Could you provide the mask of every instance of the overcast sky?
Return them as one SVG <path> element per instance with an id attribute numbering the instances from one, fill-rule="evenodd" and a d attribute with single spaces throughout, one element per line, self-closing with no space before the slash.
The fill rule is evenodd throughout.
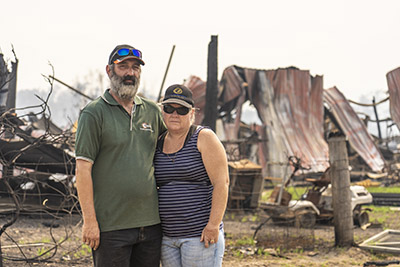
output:
<path id="1" fill-rule="evenodd" d="M 337 86 L 347 98 L 358 100 L 363 95 L 372 95 L 375 91 L 387 91 L 386 73 L 400 66 L 400 15 L 400 1 L 373 1 L 359 0 L 313 1 L 225 0 L 179 1 L 175 0 L 115 1 L 72 0 L 66 1 L 42 0 L 30 1 L 8 0 L 1 3 L 0 28 L 0 48 L 7 59 L 12 59 L 11 43 L 20 61 L 18 73 L 18 90 L 29 89 L 47 89 L 48 85 L 41 76 L 51 74 L 49 62 L 55 67 L 55 76 L 67 83 L 74 84 L 90 72 L 99 70 L 104 72 L 110 51 L 118 44 L 129 43 L 142 51 L 145 63 L 142 72 L 142 86 L 154 95 L 158 94 L 172 47 L 176 47 L 164 88 L 173 83 L 180 83 L 191 75 L 196 75 L 205 80 L 207 67 L 207 49 L 212 35 L 218 35 L 219 77 L 224 69 L 231 65 L 253 68 L 266 69 L 294 66 L 304 70 L 309 70 L 311 75 L 324 75 L 324 88 Z"/>

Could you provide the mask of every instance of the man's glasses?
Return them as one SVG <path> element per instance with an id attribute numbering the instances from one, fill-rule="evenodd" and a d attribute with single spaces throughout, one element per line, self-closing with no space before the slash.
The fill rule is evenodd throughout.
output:
<path id="1" fill-rule="evenodd" d="M 175 110 L 179 115 L 185 115 L 189 113 L 190 109 L 186 107 L 180 107 L 176 108 L 170 105 L 163 105 L 163 109 L 165 113 L 170 114 L 174 113 Z"/>
<path id="2" fill-rule="evenodd" d="M 120 56 L 125 56 L 132 55 L 141 59 L 142 59 L 142 54 L 140 50 L 134 49 L 124 48 L 122 48 L 115 52 L 115 54 L 112 56 L 114 57 L 116 53 Z M 116 63 L 115 60 L 114 63 Z"/>

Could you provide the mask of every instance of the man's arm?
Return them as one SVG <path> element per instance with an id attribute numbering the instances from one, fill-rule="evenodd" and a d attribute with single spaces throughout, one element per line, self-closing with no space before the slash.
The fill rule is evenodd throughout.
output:
<path id="1" fill-rule="evenodd" d="M 92 173 L 92 163 L 88 161 L 80 159 L 76 159 L 76 183 L 78 194 L 78 196 L 83 216 L 82 239 L 83 242 L 88 245 L 95 250 L 97 249 L 100 243 L 100 232 L 95 212 L 93 196 L 93 185 L 91 171 Z"/>

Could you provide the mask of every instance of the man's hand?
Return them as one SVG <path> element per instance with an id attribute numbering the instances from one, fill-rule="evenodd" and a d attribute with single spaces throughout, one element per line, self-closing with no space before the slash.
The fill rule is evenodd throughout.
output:
<path id="1" fill-rule="evenodd" d="M 82 241 L 93 249 L 95 250 L 99 247 L 100 243 L 100 232 L 99 227 L 97 221 L 89 223 L 84 223 L 82 229 Z"/>
<path id="2" fill-rule="evenodd" d="M 83 221 L 82 234 L 82 241 L 96 251 L 100 243 L 100 232 L 94 206 L 93 195 L 92 168 L 93 163 L 82 159 L 76 159 L 76 183 L 80 205 L 82 210 Z"/>

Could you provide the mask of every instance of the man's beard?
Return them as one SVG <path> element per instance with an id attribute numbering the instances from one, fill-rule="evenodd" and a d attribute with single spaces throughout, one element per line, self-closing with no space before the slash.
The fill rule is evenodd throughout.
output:
<path id="1" fill-rule="evenodd" d="M 110 84 L 111 90 L 112 90 L 122 99 L 133 99 L 135 96 L 139 87 L 140 81 L 138 77 L 134 76 L 127 76 L 121 77 L 114 73 L 113 73 L 110 79 Z M 126 84 L 127 79 L 133 81 L 133 84 Z"/>

